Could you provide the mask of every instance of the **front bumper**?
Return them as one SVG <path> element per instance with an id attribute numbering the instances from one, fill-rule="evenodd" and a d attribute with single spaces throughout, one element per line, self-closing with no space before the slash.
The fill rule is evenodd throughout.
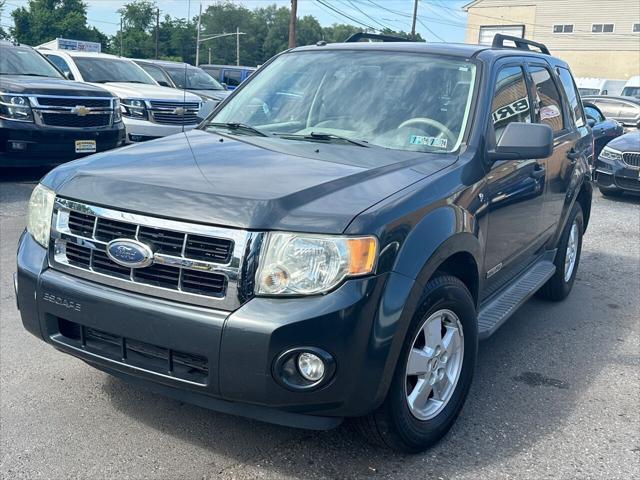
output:
<path id="1" fill-rule="evenodd" d="M 60 350 L 82 359 L 100 369 L 120 377 L 140 383 L 160 393 L 216 410 L 302 428 L 325 429 L 337 426 L 343 417 L 364 415 L 377 407 L 383 400 L 395 367 L 395 358 L 401 345 L 395 332 L 402 325 L 403 311 L 413 286 L 413 281 L 399 274 L 391 273 L 349 281 L 332 293 L 322 296 L 294 299 L 254 298 L 233 313 L 151 298 L 89 282 L 48 268 L 47 252 L 25 234 L 21 240 L 18 252 L 18 299 L 24 328 Z M 329 382 L 315 390 L 295 391 L 284 387 L 274 379 L 272 368 L 275 360 L 283 351 L 302 346 L 321 348 L 335 357 L 337 369 Z M 168 367 L 167 351 L 174 352 L 174 358 L 191 359 L 192 372 Z"/>
<path id="2" fill-rule="evenodd" d="M 141 120 L 123 116 L 123 121 L 126 127 L 127 141 L 129 143 L 149 140 L 183 132 L 183 125 L 167 125 L 154 123 L 147 120 Z M 195 128 L 198 124 L 184 125 L 184 131 L 188 131 Z"/>
<path id="3" fill-rule="evenodd" d="M 597 184 L 600 188 L 614 190 L 623 190 L 632 193 L 640 193 L 640 169 L 627 165 L 622 162 L 604 160 L 599 158 L 596 164 L 595 176 Z"/>
<path id="4" fill-rule="evenodd" d="M 26 122 L 19 122 L 0 119 L 0 167 L 46 166 L 58 164 L 87 155 L 75 153 L 75 140 L 96 140 L 96 152 L 109 150 L 125 144 L 125 129 L 123 123 L 119 122 L 112 126 L 108 127 L 78 129 L 74 128 L 48 127 Z"/>

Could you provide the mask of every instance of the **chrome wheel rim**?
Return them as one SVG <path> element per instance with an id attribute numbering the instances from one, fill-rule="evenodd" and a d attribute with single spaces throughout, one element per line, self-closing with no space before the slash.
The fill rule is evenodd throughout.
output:
<path id="1" fill-rule="evenodd" d="M 565 282 L 569 282 L 573 273 L 575 266 L 577 256 L 579 235 L 577 222 L 574 220 L 573 224 L 572 224 L 567 244 L 567 248 L 565 256 L 564 273 L 564 278 Z"/>
<path id="2" fill-rule="evenodd" d="M 408 406 L 413 416 L 422 421 L 431 419 L 438 415 L 446 406 L 451 398 L 458 382 L 462 368 L 464 352 L 464 342 L 462 325 L 457 315 L 449 309 L 443 309 L 435 312 L 425 320 L 413 341 L 411 350 L 408 357 L 405 372 L 405 394 Z"/>

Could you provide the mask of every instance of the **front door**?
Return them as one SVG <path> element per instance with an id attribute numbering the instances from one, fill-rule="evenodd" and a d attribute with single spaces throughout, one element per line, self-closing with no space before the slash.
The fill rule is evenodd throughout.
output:
<path id="1" fill-rule="evenodd" d="M 485 252 L 485 297 L 491 294 L 531 260 L 539 244 L 543 228 L 542 222 L 544 193 L 546 173 L 544 163 L 533 159 L 497 161 L 491 165 L 487 178 L 485 193 L 489 208 L 488 227 Z M 531 100 L 523 66 L 519 63 L 507 63 L 498 70 L 494 85 L 492 107 L 492 117 L 488 132 L 498 142 L 507 125 L 512 122 L 521 122 L 530 123 L 532 119 Z M 492 143 L 493 138 L 489 138 L 488 143 Z"/>

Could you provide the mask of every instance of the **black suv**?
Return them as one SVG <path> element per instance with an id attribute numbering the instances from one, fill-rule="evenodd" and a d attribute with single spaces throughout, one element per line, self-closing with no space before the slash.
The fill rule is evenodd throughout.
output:
<path id="1" fill-rule="evenodd" d="M 549 55 L 544 46 L 514 38 L 517 49 L 502 46 L 509 38 L 498 36 L 493 46 L 382 42 L 327 44 L 297 48 L 276 56 L 196 130 L 86 158 L 53 170 L 32 193 L 27 228 L 18 248 L 17 298 L 25 328 L 56 348 L 107 372 L 176 398 L 224 412 L 310 429 L 330 429 L 351 416 L 369 439 L 403 451 L 422 451 L 446 433 L 462 408 L 473 376 L 479 339 L 487 338 L 534 293 L 554 301 L 568 296 L 577 273 L 583 235 L 589 220 L 592 192 L 588 159 L 592 154 L 592 136 L 567 64 Z"/>
<path id="2" fill-rule="evenodd" d="M 114 148 L 124 143 L 125 131 L 120 115 L 119 100 L 101 88 L 68 80 L 39 53 L 30 47 L 0 40 L 0 167 L 18 167 L 56 164 L 89 154 Z"/>

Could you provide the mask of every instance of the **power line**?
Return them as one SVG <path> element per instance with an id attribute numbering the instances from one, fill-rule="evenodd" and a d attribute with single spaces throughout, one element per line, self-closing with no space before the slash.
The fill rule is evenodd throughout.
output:
<path id="1" fill-rule="evenodd" d="M 324 0 L 315 0 L 316 2 L 321 4 L 337 13 L 338 14 L 358 24 L 367 28 L 375 31 L 380 30 L 377 28 L 372 26 L 358 20 L 332 6 L 325 3 Z"/>

